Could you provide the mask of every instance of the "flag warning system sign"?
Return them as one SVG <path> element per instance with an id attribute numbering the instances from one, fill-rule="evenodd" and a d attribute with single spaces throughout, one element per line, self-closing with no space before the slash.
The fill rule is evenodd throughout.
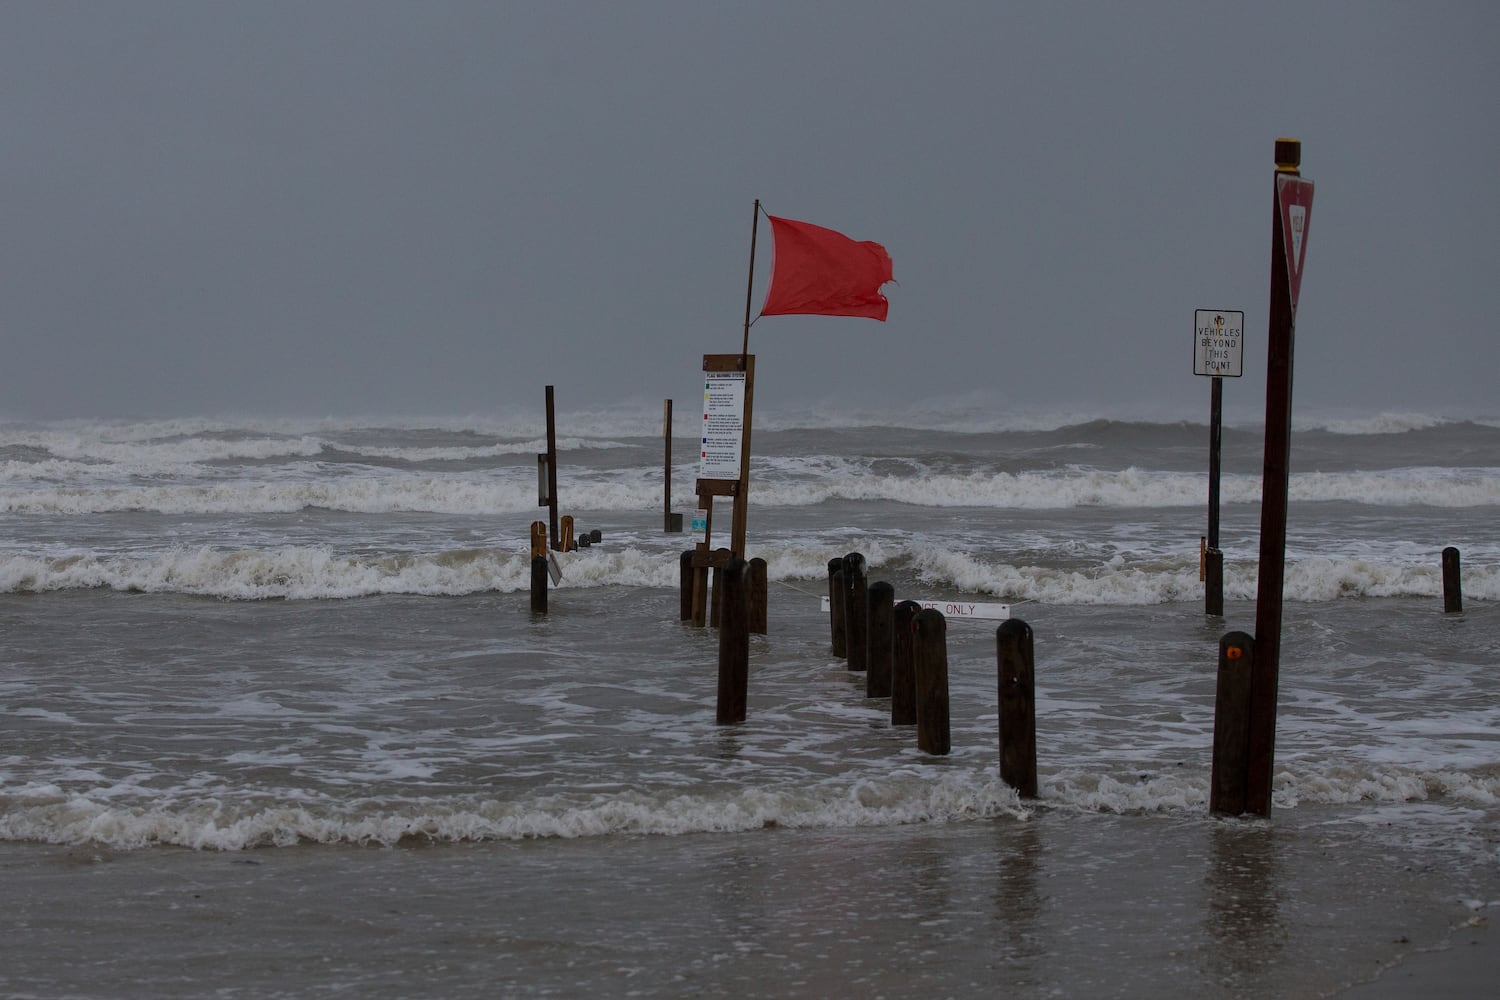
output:
<path id="1" fill-rule="evenodd" d="M 703 419 L 701 438 L 699 478 L 737 480 L 740 476 L 744 428 L 746 373 L 742 371 L 718 372 L 704 372 L 705 383 Z"/>
<path id="2" fill-rule="evenodd" d="M 1244 313 L 1240 311 L 1199 309 L 1195 311 L 1194 332 L 1194 374 L 1202 376 L 1229 377 L 1242 377 Z"/>

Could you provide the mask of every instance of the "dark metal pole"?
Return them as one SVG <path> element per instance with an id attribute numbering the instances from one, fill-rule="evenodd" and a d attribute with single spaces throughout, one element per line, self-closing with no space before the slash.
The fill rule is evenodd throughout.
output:
<path id="1" fill-rule="evenodd" d="M 1221 452 L 1222 438 L 1222 408 L 1223 378 L 1214 375 L 1211 382 L 1210 456 L 1209 481 L 1207 550 L 1205 554 L 1205 610 L 1208 615 L 1223 616 L 1223 586 L 1222 553 L 1220 549 Z"/>
<path id="2" fill-rule="evenodd" d="M 760 212 L 760 205 L 759 200 L 755 198 L 752 225 L 752 237 L 749 266 L 749 276 L 747 280 L 747 291 L 744 326 L 744 335 L 742 345 L 742 356 L 748 356 L 748 335 L 751 322 L 751 314 L 758 219 Z"/>
<path id="3" fill-rule="evenodd" d="M 549 524 L 551 547 L 555 549 L 560 548 L 557 488 L 556 432 L 555 427 L 554 386 L 548 385 L 545 390 L 546 430 L 547 437 Z"/>

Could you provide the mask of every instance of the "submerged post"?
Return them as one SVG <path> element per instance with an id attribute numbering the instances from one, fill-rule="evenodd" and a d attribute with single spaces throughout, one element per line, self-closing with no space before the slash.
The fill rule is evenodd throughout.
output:
<path id="1" fill-rule="evenodd" d="M 866 696 L 873 698 L 891 697 L 892 692 L 892 665 L 894 641 L 894 587 L 888 582 L 878 581 L 869 585 L 867 593 L 867 651 Z"/>
<path id="2" fill-rule="evenodd" d="M 1460 564 L 1460 552 L 1458 548 L 1449 546 L 1442 551 L 1442 572 L 1445 613 L 1453 613 L 1462 612 L 1462 590 Z"/>
<path id="3" fill-rule="evenodd" d="M 867 594 L 868 588 L 865 557 L 861 553 L 853 552 L 845 556 L 846 614 L 846 644 L 848 669 L 852 671 L 865 671 L 867 664 L 868 600 Z"/>
<path id="4" fill-rule="evenodd" d="M 732 558 L 722 570 L 720 586 L 716 586 L 716 604 L 721 605 L 716 721 L 719 725 L 745 722 L 746 717 L 749 647 L 749 610 L 748 565 L 743 559 Z M 721 585 L 723 590 L 722 598 L 717 593 Z"/>
<path id="5" fill-rule="evenodd" d="M 1250 743 L 1250 715 L 1251 681 L 1255 652 L 1254 638 L 1241 630 L 1222 635 L 1219 645 L 1210 794 L 1210 810 L 1212 814 L 1236 816 L 1251 811 L 1247 786 Z"/>
<path id="6" fill-rule="evenodd" d="M 694 571 L 692 550 L 686 550 L 681 553 L 679 562 L 680 620 L 686 621 L 691 620 L 693 607 L 693 585 Z"/>
<path id="7" fill-rule="evenodd" d="M 946 621 L 942 613 L 932 609 L 922 609 L 914 617 L 914 654 L 917 715 L 917 739 L 919 750 L 934 755 L 947 755 L 951 749 L 948 684 L 948 667 L 946 651 Z"/>
<path id="8" fill-rule="evenodd" d="M 548 581 L 549 571 L 547 553 L 547 527 L 542 521 L 534 521 L 531 527 L 530 547 L 531 551 L 531 568 L 530 587 L 531 609 L 533 613 L 546 614 L 548 610 Z"/>
<path id="9" fill-rule="evenodd" d="M 844 570 L 844 558 L 830 559 L 828 565 L 831 641 L 832 655 L 842 659 L 847 657 L 846 615 L 845 611 L 847 597 Z"/>
<path id="10" fill-rule="evenodd" d="M 766 635 L 768 630 L 768 566 L 765 559 L 757 557 L 750 560 L 748 566 L 749 631 L 754 634 Z"/>
<path id="11" fill-rule="evenodd" d="M 917 602 L 906 600 L 896 604 L 893 609 L 893 648 L 891 678 L 891 725 L 913 725 L 917 723 L 916 704 L 916 692 L 913 641 L 914 617 L 922 608 Z"/>
<path id="12" fill-rule="evenodd" d="M 999 626 L 996 633 L 999 709 L 1000 777 L 1023 798 L 1034 798 L 1037 794 L 1033 634 L 1029 624 L 1012 618 Z"/>

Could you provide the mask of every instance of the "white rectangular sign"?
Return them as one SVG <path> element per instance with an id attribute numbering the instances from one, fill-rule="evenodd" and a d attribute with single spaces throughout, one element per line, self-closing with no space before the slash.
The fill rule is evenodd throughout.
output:
<path id="1" fill-rule="evenodd" d="M 1243 311 L 1213 310 L 1195 310 L 1194 339 L 1194 373 L 1201 376 L 1242 377 L 1244 315 Z"/>
<path id="2" fill-rule="evenodd" d="M 699 478 L 708 479 L 739 480 L 741 471 L 741 456 L 744 427 L 746 372 L 704 372 L 704 413 L 701 431 Z"/>
<path id="3" fill-rule="evenodd" d="M 939 610 L 947 619 L 958 618 L 993 620 L 1007 620 L 1010 616 L 1010 606 L 1006 604 L 965 602 L 961 601 L 915 601 L 924 609 Z M 822 611 L 827 614 L 830 610 L 830 600 L 826 595 L 820 597 Z"/>

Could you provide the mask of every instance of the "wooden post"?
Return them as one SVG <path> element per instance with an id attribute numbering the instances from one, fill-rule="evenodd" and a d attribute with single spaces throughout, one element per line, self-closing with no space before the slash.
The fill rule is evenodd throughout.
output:
<path id="1" fill-rule="evenodd" d="M 893 612 L 892 692 L 891 725 L 913 725 L 917 723 L 915 674 L 913 656 L 913 618 L 922 608 L 917 602 L 906 600 L 894 605 Z"/>
<path id="2" fill-rule="evenodd" d="M 1029 625 L 1018 619 L 1009 619 L 996 630 L 1000 770 L 1001 778 L 1024 798 L 1035 798 L 1037 794 L 1033 633 Z"/>
<path id="3" fill-rule="evenodd" d="M 1236 816 L 1252 810 L 1247 795 L 1251 716 L 1251 682 L 1255 649 L 1254 638 L 1241 630 L 1222 635 L 1219 645 L 1210 796 L 1210 810 L 1212 814 Z"/>
<path id="4" fill-rule="evenodd" d="M 892 696 L 892 665 L 894 641 L 894 587 L 888 582 L 878 581 L 869 585 L 867 593 L 867 654 L 866 697 L 883 698 Z"/>
<path id="5" fill-rule="evenodd" d="M 733 557 L 723 569 L 721 576 L 723 595 L 716 603 L 722 605 L 719 652 L 716 721 L 719 725 L 745 722 L 746 717 L 749 647 L 749 608 L 748 565 L 743 559 Z M 716 596 L 720 588 L 716 585 Z"/>
<path id="6" fill-rule="evenodd" d="M 721 627 L 723 601 L 723 586 L 724 570 L 731 559 L 736 557 L 731 556 L 727 550 L 722 549 L 715 550 L 715 554 L 721 558 L 713 565 L 712 574 L 712 586 L 710 627 L 717 628 Z"/>
<path id="7" fill-rule="evenodd" d="M 765 559 L 757 557 L 749 560 L 748 588 L 749 592 L 749 629 L 752 634 L 766 635 L 768 630 L 768 567 Z"/>
<path id="8" fill-rule="evenodd" d="M 951 750 L 946 643 L 946 622 L 942 613 L 932 609 L 922 609 L 913 618 L 913 638 L 917 716 L 917 740 L 919 749 L 929 754 L 947 755 Z"/>
<path id="9" fill-rule="evenodd" d="M 1442 551 L 1442 572 L 1445 614 L 1462 612 L 1462 592 L 1460 562 L 1460 552 L 1458 548 L 1449 546 Z"/>
<path id="10" fill-rule="evenodd" d="M 680 533 L 683 529 L 683 514 L 672 512 L 671 505 L 672 467 L 672 449 L 673 445 L 672 428 L 673 400 L 667 398 L 664 403 L 663 435 L 664 439 L 664 533 Z"/>
<path id="11" fill-rule="evenodd" d="M 679 580 L 680 592 L 680 620 L 687 621 L 692 618 L 694 569 L 692 564 L 693 554 L 692 550 L 685 550 L 680 556 Z"/>
<path id="12" fill-rule="evenodd" d="M 546 424 L 549 525 L 549 535 L 554 549 L 559 548 L 559 509 L 557 493 L 557 462 L 554 393 L 554 387 L 549 385 L 545 387 L 545 408 Z"/>
<path id="13" fill-rule="evenodd" d="M 530 582 L 531 612 L 545 615 L 548 610 L 548 588 L 549 578 L 547 552 L 547 527 L 542 521 L 534 521 L 531 527 L 531 575 Z"/>
<path id="14" fill-rule="evenodd" d="M 847 588 L 844 575 L 844 559 L 840 557 L 828 561 L 828 577 L 832 655 L 841 659 L 847 657 L 845 610 Z"/>
<path id="15" fill-rule="evenodd" d="M 1298 178 L 1301 145 L 1295 140 L 1278 139 L 1275 154 L 1277 174 L 1274 186 L 1270 294 L 1268 313 L 1267 384 L 1258 584 L 1250 694 L 1250 722 L 1246 796 L 1247 813 L 1270 816 L 1281 634 L 1290 463 L 1295 311 L 1282 214 L 1282 199 L 1295 197 L 1294 189 L 1283 190 L 1284 177 Z"/>
<path id="16" fill-rule="evenodd" d="M 564 515 L 561 519 L 554 549 L 566 552 L 575 550 L 578 546 L 575 539 L 574 522 L 572 515 Z"/>
<path id="17" fill-rule="evenodd" d="M 867 595 L 868 587 L 865 558 L 862 554 L 855 552 L 845 556 L 846 614 L 846 645 L 848 669 L 852 671 L 864 671 L 867 666 L 868 599 Z"/>

